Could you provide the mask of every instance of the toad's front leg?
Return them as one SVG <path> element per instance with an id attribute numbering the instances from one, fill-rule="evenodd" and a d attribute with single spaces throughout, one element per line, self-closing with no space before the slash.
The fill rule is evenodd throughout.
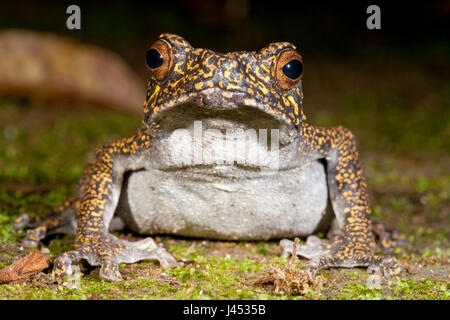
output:
<path id="1" fill-rule="evenodd" d="M 368 200 L 367 188 L 360 164 L 354 136 L 349 130 L 342 127 L 330 128 L 315 127 L 305 124 L 303 128 L 304 150 L 308 155 L 312 154 L 317 158 L 325 159 L 329 192 L 333 209 L 335 213 L 340 232 L 328 242 L 308 241 L 304 248 L 300 247 L 299 254 L 304 250 L 311 257 L 310 270 L 313 276 L 321 268 L 338 267 L 379 267 L 385 276 L 389 277 L 401 274 L 403 269 L 393 257 L 382 257 L 374 256 L 375 244 L 371 226 L 370 211 Z"/>
<path id="2" fill-rule="evenodd" d="M 136 149 L 138 144 L 131 141 L 121 141 L 117 143 L 103 147 L 98 152 L 96 158 L 88 167 L 79 185 L 80 205 L 77 217 L 77 225 L 75 249 L 59 256 L 55 259 L 54 270 L 56 275 L 68 275 L 72 273 L 71 264 L 82 259 L 87 260 L 89 264 L 101 266 L 100 274 L 101 278 L 112 281 L 118 281 L 122 279 L 119 270 L 119 263 L 133 263 L 140 260 L 149 259 L 157 259 L 162 266 L 172 266 L 177 262 L 166 250 L 157 246 L 154 241 L 150 238 L 135 242 L 130 242 L 119 239 L 108 232 L 108 227 L 113 215 L 119 198 L 123 175 L 125 171 L 138 168 L 130 167 L 132 163 L 136 163 L 136 155 L 140 151 Z"/>

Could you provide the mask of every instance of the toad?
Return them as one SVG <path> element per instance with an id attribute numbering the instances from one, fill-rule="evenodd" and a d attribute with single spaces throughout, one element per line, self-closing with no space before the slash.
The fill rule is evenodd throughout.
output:
<path id="1" fill-rule="evenodd" d="M 225 54 L 193 47 L 180 36 L 165 33 L 161 35 L 146 51 L 146 62 L 150 75 L 141 126 L 135 135 L 100 147 L 78 184 L 76 196 L 68 200 L 48 215 L 34 220 L 26 215 L 19 216 L 14 222 L 15 228 L 30 227 L 23 243 L 32 247 L 48 235 L 58 233 L 76 233 L 75 248 L 55 258 L 54 270 L 57 275 L 71 275 L 73 263 L 83 260 L 94 266 L 100 266 L 100 278 L 112 281 L 121 281 L 119 264 L 135 262 L 146 259 L 157 259 L 162 266 L 172 266 L 177 262 L 164 248 L 157 245 L 152 238 L 131 242 L 120 239 L 111 233 L 118 221 L 137 233 L 147 235 L 170 234 L 188 237 L 230 240 L 257 240 L 280 239 L 285 252 L 292 252 L 292 242 L 286 238 L 307 237 L 307 241 L 298 248 L 297 254 L 311 260 L 307 270 L 314 276 L 319 269 L 335 267 L 379 267 L 385 276 L 399 275 L 403 268 L 392 256 L 374 256 L 377 241 L 387 253 L 402 236 L 371 218 L 367 188 L 360 163 L 354 133 L 343 127 L 321 127 L 308 124 L 302 108 L 303 93 L 302 88 L 303 60 L 293 44 L 286 42 L 272 43 L 258 52 L 233 52 Z M 329 231 L 326 240 L 316 236 L 322 231 Z"/>

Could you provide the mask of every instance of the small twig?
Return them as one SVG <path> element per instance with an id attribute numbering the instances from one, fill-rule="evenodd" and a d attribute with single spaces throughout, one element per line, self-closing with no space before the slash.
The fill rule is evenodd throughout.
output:
<path id="1" fill-rule="evenodd" d="M 298 259 L 297 253 L 299 244 L 299 239 L 297 236 L 294 240 L 292 256 L 291 255 L 290 263 L 293 265 L 295 265 Z"/>

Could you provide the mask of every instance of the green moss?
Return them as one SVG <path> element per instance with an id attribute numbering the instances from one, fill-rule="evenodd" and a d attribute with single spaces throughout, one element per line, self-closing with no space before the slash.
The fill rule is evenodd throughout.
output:
<path id="1" fill-rule="evenodd" d="M 378 300 L 382 299 L 383 295 L 382 290 L 368 287 L 361 283 L 353 283 L 346 286 L 342 289 L 343 294 L 336 297 L 336 299 L 342 299 L 346 300 L 350 299 L 369 300 Z"/>
<path id="2" fill-rule="evenodd" d="M 251 252 L 263 255 L 267 255 L 268 253 L 268 249 L 271 243 L 269 242 L 258 242 L 255 247 L 252 247 L 249 249 Z"/>
<path id="3" fill-rule="evenodd" d="M 336 117 L 322 110 L 314 119 L 318 124 L 327 126 L 342 125 L 350 128 L 357 133 L 359 143 L 365 149 L 369 149 L 399 152 L 405 151 L 416 150 L 419 145 L 421 149 L 434 150 L 450 150 L 449 139 L 450 130 L 448 121 L 442 121 L 450 116 L 450 109 L 446 107 L 444 101 L 448 101 L 449 89 L 445 87 L 435 93 L 436 104 L 440 107 L 430 108 L 411 108 L 411 102 L 408 97 L 402 97 L 394 95 L 387 97 L 376 96 L 374 91 L 362 93 L 355 92 L 347 98 L 342 107 L 346 113 L 345 117 Z M 406 113 L 409 121 L 404 121 Z M 382 110 L 389 110 L 388 114 Z"/>
<path id="4" fill-rule="evenodd" d="M 0 174 L 0 183 L 14 181 L 32 184 L 54 184 L 75 183 L 83 172 L 87 154 L 92 155 L 96 147 L 107 142 L 133 133 L 139 125 L 139 118 L 135 116 L 126 116 L 114 111 L 100 113 L 94 110 L 91 114 L 86 110 L 82 113 L 82 118 L 73 111 L 68 110 L 51 124 L 49 128 L 47 123 L 41 126 L 32 125 L 20 120 L 19 108 L 14 103 L 2 108 L 0 112 L 8 114 L 10 118 L 17 118 L 17 124 L 8 123 L 0 133 L 0 160 L 2 167 Z"/>
<path id="5" fill-rule="evenodd" d="M 342 289 L 343 294 L 339 295 L 336 299 L 402 299 L 415 300 L 438 299 L 449 299 L 449 285 L 446 281 L 440 280 L 432 280 L 428 279 L 423 281 L 417 281 L 410 279 L 402 279 L 398 277 L 394 280 L 382 284 L 380 288 L 373 288 L 361 283 L 355 283 L 349 284 Z"/>
<path id="6" fill-rule="evenodd" d="M 413 300 L 442 299 L 448 299 L 449 295 L 449 286 L 448 282 L 441 280 L 433 280 L 429 279 L 422 281 L 416 281 L 409 279 L 404 280 L 398 277 L 392 289 L 393 294 L 399 298 L 404 299 Z"/>

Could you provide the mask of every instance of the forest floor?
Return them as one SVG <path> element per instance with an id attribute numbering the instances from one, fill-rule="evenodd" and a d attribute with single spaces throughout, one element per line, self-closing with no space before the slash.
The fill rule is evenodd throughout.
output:
<path id="1" fill-rule="evenodd" d="M 303 81 L 304 95 L 304 110 L 309 122 L 319 125 L 344 125 L 356 133 L 363 168 L 367 179 L 373 215 L 390 227 L 394 227 L 406 235 L 408 245 L 395 249 L 394 255 L 406 269 L 404 275 L 393 279 L 375 278 L 364 269 L 333 269 L 320 271 L 321 286 L 314 285 L 300 294 L 276 288 L 267 278 L 271 265 L 285 265 L 288 259 L 280 256 L 279 240 L 254 242 L 244 241 L 219 241 L 156 235 L 155 240 L 169 250 L 180 263 L 173 269 L 162 269 L 157 262 L 149 261 L 120 266 L 125 282 L 109 283 L 99 279 L 99 269 L 81 265 L 82 278 L 73 289 L 56 282 L 49 269 L 21 282 L 0 285 L 0 299 L 446 299 L 450 298 L 450 250 L 449 241 L 450 219 L 450 88 L 444 66 L 393 58 L 376 63 L 366 60 L 349 62 L 336 59 L 309 61 Z M 31 251 L 21 246 L 25 231 L 14 231 L 10 222 L 23 211 L 32 215 L 43 215 L 73 194 L 76 182 L 98 145 L 132 134 L 139 124 L 142 117 L 70 102 L 2 99 L 0 103 L 0 268 L 9 265 Z M 74 236 L 55 236 L 40 244 L 37 249 L 50 251 L 51 263 L 55 256 L 73 247 Z M 119 232 L 118 237 L 136 240 L 142 237 L 130 232 Z M 299 259 L 298 267 L 306 266 L 307 260 Z"/>

